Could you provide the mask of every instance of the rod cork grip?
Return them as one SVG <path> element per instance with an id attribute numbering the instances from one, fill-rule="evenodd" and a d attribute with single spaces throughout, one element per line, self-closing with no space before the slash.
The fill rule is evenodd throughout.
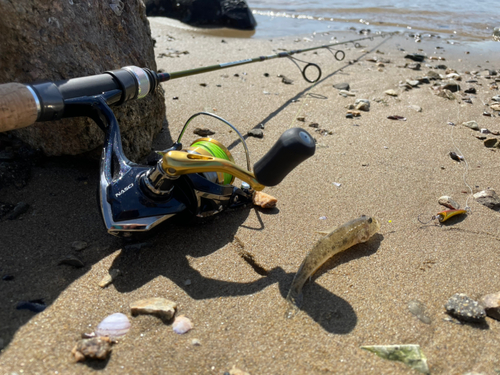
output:
<path id="1" fill-rule="evenodd" d="M 24 84 L 17 83 L 0 84 L 0 132 L 3 132 L 29 126 L 36 122 L 38 114 L 37 107 L 35 99 L 30 91 Z"/>
<path id="2" fill-rule="evenodd" d="M 291 128 L 284 132 L 278 140 L 273 146 L 254 166 L 254 174 L 258 182 L 266 186 L 274 186 L 278 184 L 296 167 L 302 162 L 315 154 L 315 142 L 311 135 L 302 128 Z"/>

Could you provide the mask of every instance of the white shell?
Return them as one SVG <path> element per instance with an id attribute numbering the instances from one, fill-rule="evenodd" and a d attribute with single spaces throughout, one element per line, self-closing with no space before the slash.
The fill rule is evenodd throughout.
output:
<path id="1" fill-rule="evenodd" d="M 95 332 L 97 336 L 119 337 L 125 335 L 129 330 L 131 325 L 126 315 L 119 313 L 115 313 L 105 318 L 98 326 Z"/>
<path id="2" fill-rule="evenodd" d="M 182 334 L 186 333 L 192 329 L 193 325 L 189 318 L 188 318 L 183 315 L 180 316 L 175 318 L 174 322 L 172 327 L 174 332 L 178 334 Z"/>

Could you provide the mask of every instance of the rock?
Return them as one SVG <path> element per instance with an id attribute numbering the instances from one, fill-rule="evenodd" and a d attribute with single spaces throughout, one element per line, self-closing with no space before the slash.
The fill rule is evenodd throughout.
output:
<path id="1" fill-rule="evenodd" d="M 75 268 L 80 268 L 84 267 L 84 264 L 80 259 L 73 255 L 69 255 L 64 258 L 60 260 L 58 264 L 61 265 L 67 265 L 71 266 Z"/>
<path id="2" fill-rule="evenodd" d="M 425 56 L 424 55 L 416 54 L 409 54 L 405 56 L 406 59 L 410 59 L 417 62 L 423 62 L 425 58 Z"/>
<path id="3" fill-rule="evenodd" d="M 313 128 L 317 128 L 315 129 L 319 128 L 319 124 L 315 122 L 311 122 L 308 126 Z"/>
<path id="4" fill-rule="evenodd" d="M 349 110 L 348 109 L 347 114 L 349 114 L 353 117 L 360 117 L 361 115 L 362 114 L 358 111 L 353 110 Z"/>
<path id="5" fill-rule="evenodd" d="M 500 41 L 500 27 L 495 27 L 492 36 L 493 40 L 498 41 Z"/>
<path id="6" fill-rule="evenodd" d="M 492 97 L 492 100 L 496 102 L 500 102 L 500 95 L 495 95 L 497 96 Z"/>
<path id="7" fill-rule="evenodd" d="M 14 2 L 2 2 L 0 16 L 2 43 L 0 82 L 32 82 L 45 80 L 56 81 L 98 74 L 132 64 L 156 70 L 156 64 L 149 24 L 142 1 L 128 2 L 119 15 L 110 5 L 117 6 L 121 1 L 90 2 L 84 1 L 42 2 L 34 0 L 19 0 Z M 40 123 L 14 131 L 16 135 L 36 149 L 41 149 L 46 155 L 79 154 L 98 149 L 99 153 L 104 139 L 103 133 L 91 119 L 78 117 L 49 123 Z M 162 88 L 155 93 L 143 99 L 128 102 L 122 106 L 114 106 L 113 110 L 120 124 L 124 152 L 129 159 L 136 160 L 150 153 L 153 137 L 160 132 L 165 118 L 165 102 Z"/>
<path id="8" fill-rule="evenodd" d="M 500 148 L 500 140 L 496 138 L 488 138 L 490 139 L 485 139 L 484 142 L 483 141 L 485 147 L 490 148 Z M 484 136 L 483 140 L 485 138 Z"/>
<path id="9" fill-rule="evenodd" d="M 120 270 L 116 269 L 111 269 L 113 270 L 109 270 L 109 273 L 101 279 L 101 280 L 98 285 L 102 288 L 104 288 L 111 284 L 121 273 Z"/>
<path id="10" fill-rule="evenodd" d="M 464 93 L 472 94 L 476 94 L 476 89 L 474 87 L 470 87 L 472 88 L 469 88 L 465 90 L 464 89 Z"/>
<path id="11" fill-rule="evenodd" d="M 439 64 L 441 65 L 437 65 L 434 67 L 435 69 L 446 70 L 447 68 L 447 66 L 443 64 Z"/>
<path id="12" fill-rule="evenodd" d="M 72 350 L 72 354 L 77 362 L 82 361 L 88 358 L 93 359 L 97 359 L 102 360 L 106 359 L 111 351 L 112 341 L 109 337 L 96 337 L 88 339 L 81 339 Z"/>
<path id="13" fill-rule="evenodd" d="M 444 89 L 442 87 L 438 87 L 434 89 L 437 96 L 442 97 L 447 99 L 452 100 L 456 99 L 452 92 L 450 90 Z"/>
<path id="14" fill-rule="evenodd" d="M 473 196 L 476 201 L 481 204 L 484 205 L 489 208 L 495 210 L 500 210 L 500 198 L 493 189 L 488 189 L 474 194 Z"/>
<path id="15" fill-rule="evenodd" d="M 157 316 L 164 320 L 170 320 L 174 315 L 177 307 L 176 303 L 167 299 L 159 297 L 155 297 L 136 301 L 131 304 L 130 307 L 132 315 L 145 314 L 149 314 Z"/>
<path id="16" fill-rule="evenodd" d="M 204 137 L 215 134 L 215 132 L 207 128 L 195 128 L 195 129 L 193 132 L 193 133 L 202 137 Z"/>
<path id="17" fill-rule="evenodd" d="M 72 248 L 77 251 L 80 251 L 84 249 L 88 246 L 87 242 L 83 241 L 74 241 L 71 245 Z"/>
<path id="18" fill-rule="evenodd" d="M 476 301 L 461 293 L 457 293 L 449 299 L 445 305 L 446 312 L 461 321 L 478 323 L 483 321 L 486 315 L 485 308 Z"/>
<path id="19" fill-rule="evenodd" d="M 253 204 L 259 206 L 263 208 L 273 208 L 276 206 L 277 200 L 276 198 L 268 194 L 261 191 L 255 191 L 253 194 L 252 198 Z"/>
<path id="20" fill-rule="evenodd" d="M 486 295 L 481 298 L 479 302 L 485 309 L 487 316 L 497 320 L 500 320 L 500 292 L 496 292 L 498 293 L 494 293 Z"/>
<path id="21" fill-rule="evenodd" d="M 293 84 L 293 80 L 290 79 L 284 76 L 280 77 L 282 78 L 282 83 L 287 84 Z"/>
<path id="22" fill-rule="evenodd" d="M 369 100 L 365 99 L 357 99 L 355 102 L 355 107 L 354 109 L 358 110 L 369 111 L 370 105 L 370 104 Z"/>
<path id="23" fill-rule="evenodd" d="M 253 129 L 249 131 L 248 130 L 247 135 L 258 138 L 262 138 L 264 137 L 264 133 L 263 133 L 262 129 Z"/>
<path id="24" fill-rule="evenodd" d="M 411 105 L 408 107 L 416 111 L 417 112 L 422 112 L 422 108 L 420 106 L 416 105 Z"/>
<path id="25" fill-rule="evenodd" d="M 175 333 L 179 334 L 183 334 L 189 332 L 193 327 L 193 325 L 190 319 L 183 315 L 179 315 L 181 316 L 176 317 L 172 325 L 172 328 Z"/>
<path id="26" fill-rule="evenodd" d="M 340 90 L 339 92 L 339 96 L 340 95 L 345 97 L 350 96 L 352 97 L 356 95 L 355 94 L 350 92 L 346 90 Z"/>
<path id="27" fill-rule="evenodd" d="M 347 83 L 337 83 L 339 84 L 334 84 L 333 87 L 339 90 L 343 90 L 348 91 L 350 90 L 350 85 Z"/>
<path id="28" fill-rule="evenodd" d="M 233 365 L 232 369 L 226 374 L 233 375 L 250 375 L 250 373 L 249 373 L 235 367 L 237 366 Z"/>
<path id="29" fill-rule="evenodd" d="M 395 90 L 391 89 L 390 89 L 388 91 L 387 89 L 384 93 L 387 95 L 392 96 L 398 96 L 398 94 Z"/>
<path id="30" fill-rule="evenodd" d="M 473 130 L 479 131 L 480 129 L 477 123 L 478 122 L 471 120 L 473 121 L 468 121 L 461 124 Z"/>
<path id="31" fill-rule="evenodd" d="M 242 30 L 255 30 L 257 23 L 250 9 L 244 0 L 145 0 L 146 9 L 146 13 L 149 17 L 154 16 L 174 18 L 182 22 L 193 26 L 204 27 L 224 27 Z"/>
<path id="32" fill-rule="evenodd" d="M 442 196 L 438 199 L 438 203 L 448 208 L 453 209 L 459 209 L 460 207 L 460 205 L 456 202 L 449 196 Z"/>
<path id="33" fill-rule="evenodd" d="M 421 66 L 421 64 L 417 63 L 411 63 L 406 65 L 406 68 L 414 70 L 420 70 Z"/>
<path id="34" fill-rule="evenodd" d="M 46 305 L 41 298 L 36 300 L 25 301 L 21 301 L 17 304 L 16 309 L 19 310 L 23 310 L 25 309 L 37 313 L 41 312 L 45 310 L 47 306 Z"/>
<path id="35" fill-rule="evenodd" d="M 19 202 L 14 208 L 7 216 L 7 219 L 12 220 L 16 219 L 17 218 L 24 213 L 29 209 L 29 205 L 27 203 L 23 202 Z"/>
<path id="36" fill-rule="evenodd" d="M 433 71 L 429 71 L 427 74 L 427 78 L 430 80 L 441 80 L 441 77 L 437 72 Z"/>
<path id="37" fill-rule="evenodd" d="M 194 346 L 201 346 L 201 343 L 199 339 L 194 338 L 194 339 L 191 340 L 191 344 Z"/>
<path id="38" fill-rule="evenodd" d="M 496 104 L 491 104 L 490 107 L 491 109 L 496 111 L 500 111 L 500 104 L 494 103 Z"/>
<path id="39" fill-rule="evenodd" d="M 417 87 L 421 82 L 418 80 L 406 80 L 406 83 L 413 87 Z"/>
<path id="40" fill-rule="evenodd" d="M 427 359 L 421 350 L 419 345 L 413 345 L 383 345 L 361 346 L 362 349 L 372 352 L 382 358 L 389 360 L 402 362 L 411 368 L 417 371 L 425 374 L 429 374 L 429 370 L 427 362 Z"/>
<path id="41" fill-rule="evenodd" d="M 426 324 L 430 324 L 431 323 L 431 319 L 425 314 L 425 306 L 419 301 L 410 301 L 408 304 L 408 310 L 421 321 Z"/>
<path id="42" fill-rule="evenodd" d="M 451 80 L 443 84 L 442 86 L 441 86 L 443 90 L 448 90 L 452 92 L 455 92 L 460 91 L 460 86 L 456 81 L 452 80 Z"/>

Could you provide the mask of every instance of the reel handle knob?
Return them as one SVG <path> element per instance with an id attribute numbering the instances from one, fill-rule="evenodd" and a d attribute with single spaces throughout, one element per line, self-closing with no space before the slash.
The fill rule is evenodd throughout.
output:
<path id="1" fill-rule="evenodd" d="M 254 166 L 254 174 L 257 180 L 260 183 L 266 186 L 274 186 L 278 184 L 296 167 L 302 162 L 315 154 L 315 142 L 311 135 L 302 128 L 291 128 L 284 132 L 274 145 Z"/>

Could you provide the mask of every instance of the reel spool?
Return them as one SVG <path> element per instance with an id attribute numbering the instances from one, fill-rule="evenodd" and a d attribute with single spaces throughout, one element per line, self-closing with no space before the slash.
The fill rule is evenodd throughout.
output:
<path id="1" fill-rule="evenodd" d="M 234 163 L 234 159 L 228 149 L 222 144 L 216 140 L 211 138 L 200 138 L 193 142 L 186 150 L 187 152 L 207 156 L 211 156 L 229 161 Z M 228 173 L 216 172 L 205 172 L 201 174 L 210 181 L 222 185 L 229 185 L 233 183 L 235 177 Z"/>

